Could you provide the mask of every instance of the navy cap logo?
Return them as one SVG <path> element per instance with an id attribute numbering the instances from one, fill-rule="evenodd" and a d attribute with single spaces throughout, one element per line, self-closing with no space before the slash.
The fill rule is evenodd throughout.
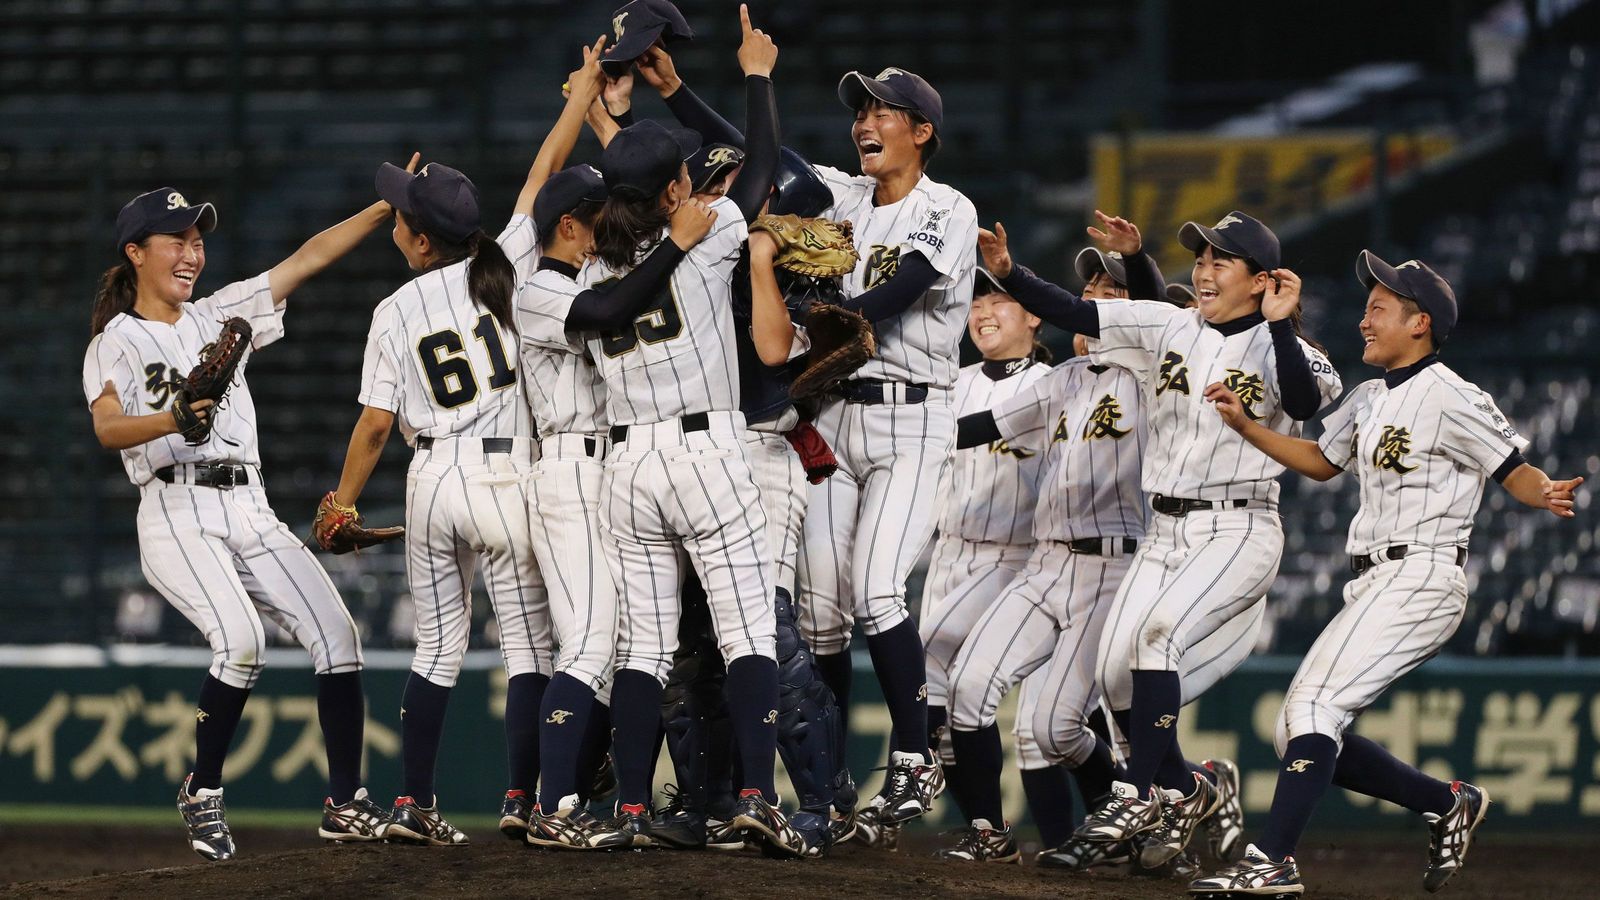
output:
<path id="1" fill-rule="evenodd" d="M 629 12 L 625 11 L 613 18 L 613 26 L 616 40 L 620 41 L 624 34 L 625 29 L 623 23 L 629 14 Z"/>
<path id="2" fill-rule="evenodd" d="M 706 165 L 708 167 L 720 165 L 735 161 L 734 149 L 727 147 L 718 147 L 711 150 L 708 155 Z"/>
<path id="3" fill-rule="evenodd" d="M 875 76 L 874 80 L 879 81 L 885 81 L 890 77 L 896 75 L 908 75 L 912 74 L 898 67 L 887 67 Z"/>
<path id="4" fill-rule="evenodd" d="M 1421 269 L 1422 267 L 1421 263 L 1417 260 L 1413 259 L 1402 263 L 1396 266 L 1396 269 L 1414 268 Z"/>
<path id="5" fill-rule="evenodd" d="M 1233 224 L 1243 224 L 1243 220 L 1231 214 L 1229 214 L 1219 221 L 1215 227 L 1216 230 L 1222 230 Z"/>
<path id="6" fill-rule="evenodd" d="M 168 194 L 167 198 L 167 209 L 172 210 L 182 208 L 186 208 L 190 205 L 181 193 L 175 191 Z"/>

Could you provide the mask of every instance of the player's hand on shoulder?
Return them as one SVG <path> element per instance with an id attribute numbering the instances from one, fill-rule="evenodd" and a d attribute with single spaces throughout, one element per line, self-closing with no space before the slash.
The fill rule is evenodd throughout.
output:
<path id="1" fill-rule="evenodd" d="M 582 64 L 570 73 L 566 85 L 567 96 L 586 107 L 601 95 L 606 80 L 600 66 L 600 59 L 606 38 L 602 35 L 593 45 L 582 47 Z"/>
<path id="2" fill-rule="evenodd" d="M 670 54 L 658 44 L 652 47 L 636 61 L 636 67 L 641 77 L 663 97 L 671 96 L 683 83 L 676 72 L 674 63 Z M 627 77 L 631 90 L 632 77 L 631 72 Z"/>
<path id="3" fill-rule="evenodd" d="M 1235 430 L 1241 430 L 1249 420 L 1237 395 L 1220 382 L 1212 382 L 1204 391 L 1204 399 L 1214 404 L 1219 415 L 1227 425 Z"/>
<path id="4" fill-rule="evenodd" d="M 1548 480 L 1541 486 L 1546 508 L 1557 517 L 1570 518 L 1575 517 L 1575 504 L 1576 490 L 1585 480 L 1582 476 L 1566 480 Z"/>
<path id="5" fill-rule="evenodd" d="M 997 221 L 993 231 L 979 227 L 978 237 L 979 249 L 984 261 L 985 266 L 995 277 L 1004 278 L 1011 274 L 1013 262 L 1009 251 L 1006 232 L 1002 223 Z"/>
<path id="6" fill-rule="evenodd" d="M 1266 293 L 1263 298 L 1261 310 L 1267 321 L 1275 321 L 1287 318 L 1299 307 L 1300 299 L 1301 279 L 1293 271 L 1280 267 L 1268 273 L 1271 278 Z"/>
<path id="7" fill-rule="evenodd" d="M 737 55 L 743 72 L 747 77 L 752 75 L 770 77 L 778 55 L 778 49 L 770 36 L 760 30 L 752 27 L 747 4 L 740 4 L 740 14 L 743 39 Z"/>
<path id="8" fill-rule="evenodd" d="M 670 225 L 670 237 L 681 249 L 688 251 L 709 233 L 717 220 L 718 214 L 702 201 L 691 197 L 680 204 L 672 213 Z"/>
<path id="9" fill-rule="evenodd" d="M 1142 249 L 1142 236 L 1137 226 L 1132 222 L 1121 217 L 1110 216 L 1097 209 L 1094 214 L 1105 230 L 1091 226 L 1086 229 L 1088 236 L 1107 251 L 1116 252 L 1126 257 L 1136 255 Z"/>

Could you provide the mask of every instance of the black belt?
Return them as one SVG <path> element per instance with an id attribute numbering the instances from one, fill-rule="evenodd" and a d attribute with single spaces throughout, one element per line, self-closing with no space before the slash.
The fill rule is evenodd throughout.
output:
<path id="1" fill-rule="evenodd" d="M 597 438 L 590 436 L 584 436 L 584 442 L 585 454 L 592 458 L 599 458 L 602 452 L 602 448 Z"/>
<path id="2" fill-rule="evenodd" d="M 198 464 L 192 466 L 193 476 L 192 484 L 230 490 L 237 485 L 249 485 L 249 471 L 246 466 L 222 464 L 212 465 Z M 175 466 L 166 466 L 154 471 L 154 477 L 168 484 L 176 483 Z"/>
<path id="3" fill-rule="evenodd" d="M 509 453 L 513 452 L 514 438 L 485 438 L 479 439 L 463 438 L 458 440 L 465 441 L 480 440 L 483 454 L 495 453 Z M 435 439 L 430 437 L 419 437 L 416 441 L 416 450 L 429 450 L 435 444 Z"/>
<path id="4" fill-rule="evenodd" d="M 1175 517 L 1182 517 L 1193 511 L 1216 510 L 1234 508 L 1242 508 L 1248 505 L 1251 501 L 1247 499 L 1241 499 L 1214 501 L 1185 498 L 1170 497 L 1156 493 L 1151 500 L 1152 507 L 1156 512 Z"/>
<path id="5" fill-rule="evenodd" d="M 680 418 L 681 428 L 684 433 L 709 431 L 709 415 L 705 412 L 686 414 Z M 618 444 L 626 441 L 629 429 L 628 425 L 613 425 L 610 430 L 610 439 L 612 444 Z"/>
<path id="6" fill-rule="evenodd" d="M 1137 551 L 1137 540 L 1130 538 L 1100 538 L 1096 537 L 1071 540 L 1066 542 L 1069 552 L 1076 554 L 1099 555 L 1106 555 L 1105 550 L 1107 541 L 1119 541 L 1123 555 L 1131 555 Z"/>
<path id="7" fill-rule="evenodd" d="M 1409 545 L 1394 545 L 1367 555 L 1351 556 L 1350 565 L 1353 572 L 1358 576 L 1384 561 L 1400 560 L 1406 556 L 1410 550 Z M 1467 557 L 1467 550 L 1463 547 L 1457 547 L 1455 566 L 1459 567 L 1463 566 Z"/>
<path id="8" fill-rule="evenodd" d="M 885 403 L 884 394 L 884 387 L 896 382 L 876 380 L 850 380 L 837 385 L 828 392 L 832 396 L 843 399 L 847 402 L 875 405 Z M 904 402 L 908 404 L 916 404 L 925 402 L 929 392 L 929 386 L 924 384 L 904 384 Z"/>

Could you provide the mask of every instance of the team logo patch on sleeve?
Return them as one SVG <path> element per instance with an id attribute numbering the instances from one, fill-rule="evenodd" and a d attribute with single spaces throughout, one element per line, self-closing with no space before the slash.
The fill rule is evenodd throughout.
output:
<path id="1" fill-rule="evenodd" d="M 1228 375 L 1224 380 L 1224 385 L 1238 396 L 1244 412 L 1252 420 L 1258 420 L 1262 417 L 1255 411 L 1254 406 L 1264 400 L 1264 383 L 1261 375 L 1231 368 L 1227 369 Z"/>
<path id="2" fill-rule="evenodd" d="M 867 272 L 865 289 L 869 290 L 890 279 L 897 273 L 901 251 L 900 247 L 875 244 L 871 246 L 867 261 Z"/>
<path id="3" fill-rule="evenodd" d="M 1374 450 L 1372 460 L 1374 467 L 1380 470 L 1390 470 L 1400 474 L 1405 474 L 1415 470 L 1418 466 L 1405 464 L 1405 458 L 1411 451 L 1412 438 L 1407 427 L 1384 426 L 1377 445 Z"/>
<path id="4" fill-rule="evenodd" d="M 1159 374 L 1155 394 L 1159 396 L 1169 390 L 1189 395 L 1191 394 L 1187 367 L 1184 363 L 1184 356 L 1170 350 L 1164 357 L 1160 365 Z"/>
<path id="5" fill-rule="evenodd" d="M 1083 429 L 1083 439 L 1088 440 L 1102 438 L 1119 439 L 1127 435 L 1130 431 L 1116 427 L 1123 416 L 1119 401 L 1112 394 L 1106 394 L 1097 403 Z"/>

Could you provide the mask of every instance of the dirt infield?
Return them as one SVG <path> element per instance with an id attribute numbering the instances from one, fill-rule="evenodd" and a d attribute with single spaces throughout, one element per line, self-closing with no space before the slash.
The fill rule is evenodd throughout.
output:
<path id="1" fill-rule="evenodd" d="M 176 827 L 5 827 L 0 842 L 0 897 L 159 897 L 170 900 L 270 894 L 276 896 L 364 896 L 376 893 L 458 897 L 539 895 L 554 887 L 562 894 L 649 892 L 658 896 L 751 898 L 820 889 L 833 896 L 992 897 L 1051 897 L 1135 900 L 1184 897 L 1183 884 L 1113 874 L 1068 875 L 1027 865 L 977 867 L 936 861 L 925 855 L 934 837 L 916 834 L 913 846 L 892 854 L 845 847 L 823 862 L 780 862 L 749 855 L 655 851 L 603 855 L 537 851 L 510 843 L 494 832 L 474 833 L 471 847 L 430 849 L 393 846 L 327 846 L 299 830 L 240 828 L 236 836 L 243 856 L 227 864 L 203 864 L 187 849 Z M 1517 897 L 1574 898 L 1595 896 L 1590 870 L 1600 838 L 1557 844 L 1531 838 L 1496 835 L 1490 829 L 1473 852 L 1467 869 L 1444 894 L 1456 900 Z M 1330 900 L 1424 897 L 1420 876 L 1426 852 L 1425 834 L 1417 832 L 1381 839 L 1368 835 L 1347 841 L 1310 840 L 1301 859 L 1309 894 Z"/>

